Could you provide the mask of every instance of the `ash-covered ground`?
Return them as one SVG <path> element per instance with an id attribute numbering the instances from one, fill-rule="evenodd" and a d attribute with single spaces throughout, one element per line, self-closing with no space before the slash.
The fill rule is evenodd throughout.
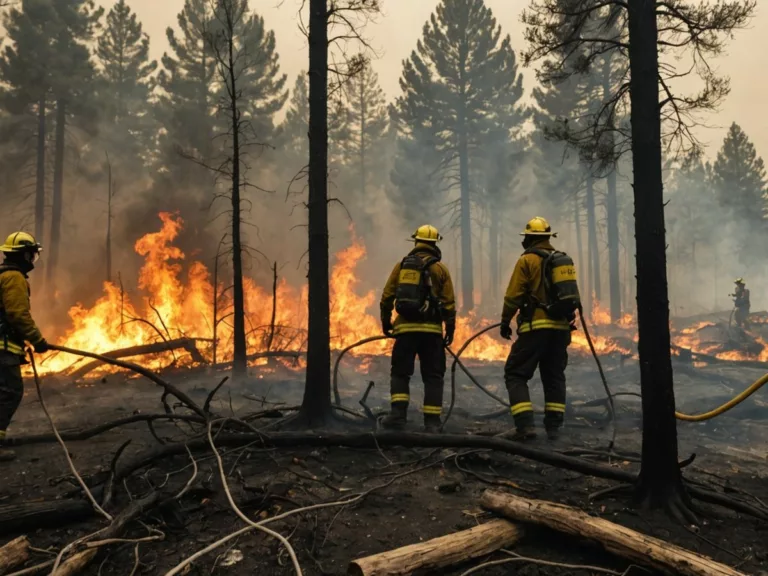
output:
<path id="1" fill-rule="evenodd" d="M 254 518 L 264 518 L 298 507 L 327 502 L 393 481 L 355 504 L 298 515 L 271 526 L 290 538 L 306 575 L 344 574 L 350 560 L 468 528 L 489 517 L 477 504 L 482 490 L 494 486 L 520 495 L 565 503 L 710 556 L 752 575 L 767 569 L 764 522 L 720 508 L 702 505 L 702 523 L 697 530 L 674 523 L 662 513 L 633 510 L 629 492 L 597 493 L 616 484 L 501 453 L 452 449 L 261 448 L 254 447 L 223 451 L 231 492 L 241 509 Z M 639 369 L 635 360 L 614 355 L 603 358 L 607 379 L 617 398 L 617 457 L 605 454 L 612 432 L 604 402 L 605 394 L 592 358 L 573 353 L 568 370 L 567 435 L 556 445 L 537 439 L 536 446 L 571 453 L 630 471 L 639 469 L 640 433 Z M 679 423 L 680 459 L 696 454 L 695 461 L 684 470 L 687 479 L 757 506 L 768 502 L 768 425 L 765 394 L 761 392 L 726 414 L 703 424 Z M 163 532 L 163 541 L 140 544 L 137 573 L 163 574 L 194 552 L 244 525 L 232 512 L 222 492 L 215 459 L 202 452 L 196 455 L 198 472 L 189 492 L 173 506 L 151 512 L 142 522 Z M 1 522 L 9 507 L 25 503 L 81 499 L 59 446 L 51 442 L 18 446 L 18 460 L 0 464 L 0 526 L 5 541 L 24 532 L 36 548 L 55 550 L 104 524 L 94 517 L 74 522 L 53 521 L 32 529 Z M 88 379 L 76 384 L 51 375 L 42 381 L 46 401 L 60 429 L 87 428 L 136 413 L 161 413 L 160 390 L 149 381 L 120 373 Z M 278 360 L 252 369 L 247 382 L 237 387 L 226 383 L 213 400 L 212 410 L 222 416 L 267 412 L 252 425 L 273 430 L 301 401 L 305 375 Z M 144 422 L 110 430 L 86 440 L 67 442 L 76 467 L 91 485 L 103 483 L 119 445 L 131 441 L 120 459 L 126 462 L 147 451 L 200 434 L 184 423 L 156 422 L 153 435 Z M 706 411 L 725 402 L 765 372 L 733 362 L 702 366 L 674 360 L 678 410 L 691 414 Z M 191 574 L 294 574 L 284 549 L 263 534 L 248 533 L 194 562 Z M 532 527 L 514 550 L 523 555 L 557 562 L 597 565 L 623 573 L 630 564 L 589 544 Z M 344 406 L 363 413 L 359 401 L 371 380 L 375 383 L 366 403 L 375 414 L 387 410 L 389 358 L 349 355 L 342 360 L 338 383 Z M 512 426 L 511 417 L 478 418 L 503 407 L 475 387 L 458 369 L 455 407 L 446 432 L 484 434 Z M 183 487 L 193 471 L 187 454 L 179 454 L 151 462 L 116 487 L 115 507 L 174 482 Z M 201 369 L 167 372 L 164 376 L 201 404 L 225 373 Z M 15 438 L 50 432 L 33 385 L 29 387 L 10 432 Z M 85 569 L 84 574 L 130 574 L 135 562 L 134 544 L 113 546 Z M 502 363 L 466 362 L 483 386 L 503 398 Z M 484 569 L 481 574 L 588 574 L 592 572 L 523 563 Z M 412 382 L 411 430 L 419 431 L 422 420 L 417 410 L 423 390 L 417 370 Z M 531 383 L 534 405 L 544 406 L 540 383 L 537 378 Z M 146 528 L 139 523 L 129 529 L 132 539 L 147 535 Z M 444 404 L 447 410 L 451 397 L 450 359 Z M 477 561 L 440 572 L 459 575 Z M 29 565 L 49 559 L 43 553 L 36 553 Z M 373 429 L 366 421 L 352 431 Z M 649 573 L 635 568 L 628 573 Z"/>

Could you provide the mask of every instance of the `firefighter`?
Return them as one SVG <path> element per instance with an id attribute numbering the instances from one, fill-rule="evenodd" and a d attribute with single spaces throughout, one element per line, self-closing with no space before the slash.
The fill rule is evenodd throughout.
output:
<path id="1" fill-rule="evenodd" d="M 4 261 L 0 267 L 0 349 L 0 460 L 12 460 L 15 456 L 14 451 L 3 448 L 7 428 L 23 397 L 23 384 L 20 365 L 26 363 L 24 346 L 26 342 L 32 344 L 36 352 L 41 353 L 48 350 L 48 345 L 30 314 L 30 292 L 27 278 L 40 254 L 41 247 L 30 234 L 23 232 L 15 232 L 8 237 L 0 249 L 4 256 Z"/>
<path id="2" fill-rule="evenodd" d="M 556 253 L 550 241 L 556 234 L 552 233 L 550 225 L 544 218 L 536 217 L 527 223 L 522 244 L 525 251 L 517 262 L 504 298 L 500 332 L 502 337 L 509 340 L 512 334 L 511 322 L 517 313 L 517 338 L 512 347 L 504 368 L 504 376 L 516 430 L 505 435 L 514 440 L 528 440 L 535 439 L 534 414 L 527 384 L 538 366 L 545 395 L 545 409 L 544 424 L 549 440 L 557 440 L 564 419 L 566 392 L 565 370 L 568 360 L 567 349 L 571 341 L 572 322 L 576 319 L 572 311 L 562 315 L 551 314 L 547 305 L 548 295 L 543 270 L 544 258 L 555 253 L 567 257 L 564 253 Z M 568 269 L 578 306 L 578 293 L 575 281 L 575 268 L 571 264 Z"/>
<path id="3" fill-rule="evenodd" d="M 418 355 L 424 390 L 424 427 L 426 432 L 434 433 L 440 431 L 444 380 L 446 366 L 445 347 L 452 343 L 455 330 L 456 307 L 453 285 L 448 269 L 441 261 L 442 256 L 437 244 L 442 238 L 434 226 L 424 225 L 418 228 L 411 237 L 416 245 L 405 258 L 395 266 L 384 287 L 380 304 L 382 328 L 385 335 L 395 337 L 391 361 L 391 412 L 382 419 L 382 427 L 393 429 L 405 427 L 410 398 L 409 383 L 414 371 L 415 359 Z M 393 324 L 391 319 L 393 307 L 398 314 Z"/>
<path id="4" fill-rule="evenodd" d="M 736 286 L 734 295 L 733 293 L 735 311 L 734 312 L 734 319 L 737 325 L 742 329 L 749 328 L 749 323 L 748 319 L 750 312 L 751 303 L 750 302 L 750 291 L 745 286 L 743 278 L 737 278 L 734 282 Z"/>

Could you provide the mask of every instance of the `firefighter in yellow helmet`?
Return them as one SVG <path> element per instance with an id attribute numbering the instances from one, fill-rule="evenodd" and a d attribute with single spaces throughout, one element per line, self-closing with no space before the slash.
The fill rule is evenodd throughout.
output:
<path id="1" fill-rule="evenodd" d="M 734 294 L 732 295 L 734 300 L 734 320 L 740 328 L 749 328 L 749 319 L 751 305 L 750 298 L 750 291 L 746 287 L 743 278 L 737 278 L 734 282 L 736 286 Z"/>
<path id="2" fill-rule="evenodd" d="M 382 421 L 382 427 L 393 429 L 405 427 L 410 396 L 409 384 L 415 365 L 415 357 L 419 358 L 421 374 L 425 389 L 423 409 L 425 432 L 436 432 L 440 431 L 445 368 L 446 362 L 444 346 L 450 345 L 454 336 L 456 312 L 454 291 L 448 268 L 441 262 L 442 254 L 436 243 L 442 239 L 434 225 L 422 225 L 411 237 L 416 245 L 404 259 L 395 266 L 384 287 L 380 304 L 382 328 L 385 335 L 395 337 L 391 363 L 391 411 Z M 398 314 L 393 324 L 391 317 L 393 308 Z"/>
<path id="3" fill-rule="evenodd" d="M 545 218 L 537 217 L 529 221 L 522 235 L 524 252 L 517 262 L 504 297 L 500 333 L 503 338 L 511 340 L 512 330 L 510 323 L 517 313 L 517 336 L 505 365 L 504 376 L 516 429 L 514 433 L 505 434 L 516 440 L 526 440 L 535 438 L 533 406 L 530 399 L 528 384 L 538 366 L 545 395 L 545 412 L 544 423 L 549 439 L 556 440 L 564 420 L 566 393 L 565 371 L 568 360 L 567 349 L 571 341 L 571 325 L 575 318 L 573 309 L 579 305 L 573 262 L 565 253 L 555 251 L 550 239 L 555 236 Z M 551 269 L 555 256 L 561 264 L 555 264 L 558 277 L 555 281 L 564 280 L 571 284 L 570 307 L 564 309 L 550 304 L 552 280 L 544 272 Z"/>
<path id="4" fill-rule="evenodd" d="M 41 247 L 31 235 L 24 232 L 15 232 L 8 237 L 0 249 L 5 258 L 0 268 L 0 460 L 9 460 L 14 458 L 14 451 L 3 448 L 8 426 L 21 401 L 23 394 L 23 384 L 20 365 L 26 363 L 24 347 L 26 342 L 32 344 L 36 352 L 44 352 L 48 350 L 48 346 L 30 313 L 30 290 L 27 278 L 40 254 Z"/>

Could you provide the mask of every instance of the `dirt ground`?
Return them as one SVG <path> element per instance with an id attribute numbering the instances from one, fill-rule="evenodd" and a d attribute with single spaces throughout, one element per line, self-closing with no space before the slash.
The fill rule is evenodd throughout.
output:
<path id="1" fill-rule="evenodd" d="M 305 575 L 341 575 L 353 559 L 469 528 L 490 518 L 477 504 L 481 493 L 490 486 L 526 497 L 562 502 L 707 555 L 751 575 L 768 569 L 767 523 L 720 508 L 702 505 L 702 523 L 697 530 L 674 523 L 662 513 L 633 510 L 629 492 L 597 493 L 616 484 L 500 453 L 461 449 L 407 449 L 365 450 L 338 448 L 265 449 L 253 446 L 222 451 L 232 496 L 248 517 L 263 519 L 295 508 L 339 500 L 383 484 L 358 503 L 315 510 L 268 525 L 290 539 Z M 83 574 L 162 574 L 212 542 L 245 526 L 233 513 L 221 488 L 217 463 L 209 452 L 196 452 L 197 475 L 184 496 L 149 513 L 125 535 L 133 539 L 148 536 L 150 527 L 162 532 L 163 540 L 139 544 L 137 566 L 134 543 L 113 545 L 101 552 Z M 695 462 L 684 470 L 687 479 L 759 506 L 768 501 L 768 430 L 763 393 L 710 423 L 679 425 L 681 460 L 695 452 Z M 43 382 L 46 401 L 60 430 L 93 426 L 137 413 L 162 413 L 159 389 L 145 380 L 115 374 L 77 384 L 48 377 Z M 3 522 L 3 513 L 9 505 L 80 498 L 59 444 L 39 443 L 18 446 L 16 462 L 0 463 L 0 544 L 20 534 Z M 588 358 L 574 357 L 569 368 L 568 434 L 555 445 L 541 438 L 533 445 L 562 452 L 580 448 L 604 452 L 611 436 L 604 407 L 587 405 L 604 396 L 594 365 Z M 247 382 L 239 386 L 223 386 L 211 408 L 220 415 L 242 415 L 299 403 L 304 375 L 279 364 L 253 368 Z M 289 557 L 277 541 L 254 531 L 235 539 L 193 563 L 190 571 L 180 573 L 283 575 L 294 574 Z M 678 407 L 684 412 L 699 412 L 719 404 L 762 374 L 759 370 L 726 365 L 714 367 L 677 366 Z M 159 446 L 145 422 L 111 430 L 84 441 L 67 443 L 76 467 L 91 485 L 104 481 L 118 446 L 130 440 L 120 462 Z M 588 543 L 530 526 L 514 550 L 518 554 L 551 562 L 596 566 L 627 574 L 650 574 Z M 157 460 L 116 487 L 112 512 L 154 490 L 180 490 L 192 476 L 193 468 L 186 453 Z M 367 403 L 374 412 L 387 409 L 387 358 L 345 358 L 339 383 L 344 405 L 355 410 L 369 380 L 376 381 Z M 511 419 L 481 420 L 477 415 L 497 410 L 500 406 L 477 390 L 463 375 L 456 380 L 456 404 L 447 432 L 482 433 L 511 426 Z M 621 458 L 597 454 L 584 456 L 613 466 L 636 471 L 640 442 L 639 398 L 629 395 L 617 397 L 619 415 L 617 445 Z M 106 524 L 95 517 L 80 522 L 57 521 L 52 525 L 25 532 L 36 549 L 54 551 Z M 15 438 L 50 432 L 31 385 L 10 432 Z M 166 373 L 166 377 L 201 405 L 222 374 L 201 370 Z M 636 362 L 606 359 L 607 374 L 614 393 L 639 393 L 639 377 Z M 521 574 L 527 575 L 594 574 L 591 570 L 519 562 L 483 569 L 482 575 Z M 472 363 L 470 367 L 482 384 L 504 397 L 500 364 Z M 155 423 L 155 435 L 164 442 L 189 439 L 190 429 L 185 423 Z M 253 425 L 275 427 L 290 411 L 276 410 Z M 438 572 L 447 575 L 460 575 L 483 559 Z M 421 418 L 413 405 L 409 427 L 418 432 Z M 542 405 L 540 383 L 533 381 L 534 404 Z M 51 556 L 36 551 L 28 565 L 47 561 Z M 411 396 L 420 399 L 422 386 L 415 376 Z M 450 372 L 446 384 L 446 407 L 450 399 Z"/>

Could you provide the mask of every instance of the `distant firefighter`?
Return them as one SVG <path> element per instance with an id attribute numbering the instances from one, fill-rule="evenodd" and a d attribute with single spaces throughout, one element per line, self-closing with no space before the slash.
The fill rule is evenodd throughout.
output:
<path id="1" fill-rule="evenodd" d="M 738 278 L 734 281 L 736 286 L 735 293 L 731 295 L 734 300 L 734 320 L 739 327 L 743 329 L 749 327 L 749 317 L 751 304 L 750 301 L 750 291 L 745 286 L 743 278 Z"/>

